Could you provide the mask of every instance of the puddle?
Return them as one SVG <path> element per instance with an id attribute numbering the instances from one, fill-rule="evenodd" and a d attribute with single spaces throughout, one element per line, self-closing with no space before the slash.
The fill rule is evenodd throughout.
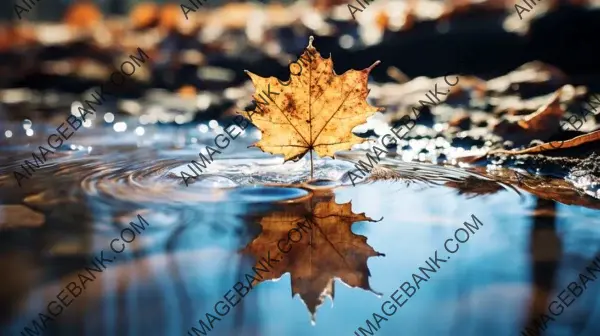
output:
<path id="1" fill-rule="evenodd" d="M 2 333 L 18 334 L 47 311 L 48 305 L 115 236 L 139 213 L 150 223 L 149 229 L 88 285 L 56 319 L 46 322 L 45 335 L 159 334 L 185 334 L 204 323 L 210 328 L 207 313 L 216 316 L 210 331 L 216 335 L 308 335 L 353 334 L 380 313 L 379 329 L 384 336 L 398 330 L 425 335 L 481 335 L 518 334 L 528 321 L 533 321 L 600 251 L 597 210 L 600 201 L 582 193 L 567 181 L 528 175 L 517 178 L 511 169 L 461 168 L 410 162 L 389 156 L 366 179 L 354 187 L 343 176 L 360 157 L 360 153 L 341 153 L 337 160 L 316 160 L 314 179 L 307 175 L 307 160 L 283 164 L 281 159 L 245 149 L 254 139 L 250 135 L 212 162 L 210 168 L 186 187 L 178 174 L 197 153 L 197 143 L 188 142 L 194 131 L 148 128 L 146 134 L 132 142 L 129 137 L 106 144 L 89 129 L 67 145 L 74 150 L 58 154 L 19 189 L 9 172 L 15 167 L 7 164 L 0 178 L 2 208 L 38 213 L 42 223 L 21 222 L 16 214 L 1 214 L 2 263 L 11 271 L 2 290 Z M 483 224 L 430 278 L 421 283 L 417 292 L 393 315 L 382 315 L 382 305 L 437 251 L 444 251 L 444 242 L 475 215 Z M 579 317 L 596 314 L 600 287 L 590 282 L 586 292 L 548 329 L 569 334 L 582 329 Z M 224 317 L 215 313 L 215 304 L 234 294 L 239 300 Z M 2 150 L 11 158 L 23 158 L 30 147 L 17 145 Z M 243 297 L 233 289 L 238 282 L 254 287 Z M 430 316 L 434 310 L 437 323 L 424 323 L 422 316 Z M 266 254 L 279 261 L 265 265 Z M 263 269 L 259 278 L 251 267 Z M 184 141 L 163 141 L 180 137 Z M 223 314 L 225 304 L 217 308 Z"/>

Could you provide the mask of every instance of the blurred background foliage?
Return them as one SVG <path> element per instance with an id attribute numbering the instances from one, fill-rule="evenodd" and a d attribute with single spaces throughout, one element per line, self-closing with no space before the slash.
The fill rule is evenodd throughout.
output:
<path id="1" fill-rule="evenodd" d="M 70 5 L 77 2 L 83 2 L 79 0 L 40 0 L 32 10 L 26 15 L 28 20 L 33 21 L 60 21 Z M 85 2 L 93 2 L 106 15 L 126 15 L 134 7 L 138 4 L 149 1 L 139 0 L 86 0 Z M 15 4 L 25 7 L 22 0 L 4 0 L 0 2 L 0 20 L 4 21 L 19 20 L 14 8 Z M 229 3 L 250 2 L 248 1 L 226 0 L 209 0 L 203 5 L 206 7 L 214 7 Z M 191 7 L 187 0 L 176 1 L 170 0 L 153 0 L 152 2 L 158 4 L 184 4 Z M 278 0 L 279 3 L 292 3 L 294 0 Z M 273 1 L 263 0 L 259 2 L 267 3 Z"/>

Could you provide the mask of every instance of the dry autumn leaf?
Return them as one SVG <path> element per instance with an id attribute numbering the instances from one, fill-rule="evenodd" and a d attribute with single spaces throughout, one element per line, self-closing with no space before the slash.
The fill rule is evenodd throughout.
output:
<path id="1" fill-rule="evenodd" d="M 511 154 L 515 155 L 532 154 L 542 153 L 542 152 L 559 149 L 563 149 L 580 146 L 588 143 L 596 141 L 600 141 L 600 130 L 590 133 L 578 136 L 569 140 L 563 141 L 552 141 L 548 143 L 544 143 L 533 147 L 521 150 L 497 150 L 491 151 L 487 154 Z"/>
<path id="2" fill-rule="evenodd" d="M 564 86 L 555 92 L 546 104 L 542 106 L 535 112 L 523 118 L 522 120 L 518 121 L 518 125 L 524 129 L 536 132 L 542 132 L 546 130 L 554 131 L 560 126 L 559 123 L 561 119 L 564 115 L 565 111 L 560 105 L 560 100 L 562 92 L 567 89 Z"/>
<path id="3" fill-rule="evenodd" d="M 505 139 L 514 141 L 521 144 L 527 143 L 533 139 L 547 139 L 554 134 L 560 129 L 560 123 L 561 119 L 564 115 L 565 111 L 561 106 L 561 96 L 563 91 L 568 91 L 564 86 L 555 92 L 550 98 L 547 103 L 540 107 L 538 110 L 516 122 L 511 122 L 504 120 L 497 124 L 493 128 L 493 132 L 501 136 Z"/>
<path id="4" fill-rule="evenodd" d="M 516 123 L 510 124 L 505 123 L 496 125 L 494 132 L 502 135 L 506 138 L 515 140 L 517 136 L 521 140 L 525 139 L 528 140 L 535 138 L 549 138 L 551 134 L 554 134 L 556 129 L 561 129 L 560 121 L 566 111 L 560 105 L 561 95 L 572 96 L 573 88 L 567 85 L 561 88 L 554 93 L 547 103 L 540 107 L 537 111 L 526 117 Z M 498 149 L 489 151 L 482 155 L 470 155 L 455 158 L 458 162 L 473 163 L 491 154 L 510 154 L 514 155 L 537 154 L 553 150 L 564 149 L 581 146 L 590 142 L 600 141 L 600 130 L 581 135 L 568 140 L 552 141 L 528 148 L 520 150 L 511 149 L 513 150 Z"/>
<path id="5" fill-rule="evenodd" d="M 581 146 L 593 142 L 600 141 L 600 130 L 598 130 L 593 132 L 575 137 L 571 139 L 563 141 L 553 141 L 528 148 L 520 150 L 506 150 L 502 149 L 492 150 L 482 155 L 472 155 L 455 158 L 457 161 L 467 163 L 473 163 L 489 155 L 495 154 L 524 155 L 538 154 L 554 150 L 571 148 Z"/>
<path id="6" fill-rule="evenodd" d="M 375 222 L 363 213 L 353 214 L 350 203 L 336 204 L 332 192 L 326 191 L 319 195 L 315 196 L 300 204 L 287 205 L 281 210 L 274 211 L 260 219 L 262 230 L 259 236 L 246 246 L 244 252 L 254 255 L 257 260 L 263 255 L 270 255 L 280 260 L 268 274 L 259 281 L 278 279 L 289 272 L 291 279 L 292 295 L 299 294 L 305 303 L 313 318 L 317 308 L 328 295 L 333 301 L 334 291 L 334 278 L 338 278 L 350 287 L 357 287 L 372 291 L 369 284 L 370 273 L 367 266 L 367 258 L 374 256 L 384 256 L 367 244 L 367 238 L 353 233 L 351 227 L 353 223 L 361 221 Z M 261 267 L 258 262 L 255 267 Z"/>
<path id="7" fill-rule="evenodd" d="M 282 154 L 285 161 L 297 161 L 309 151 L 311 160 L 311 178 L 313 175 L 313 165 L 312 150 L 322 157 L 332 157 L 337 151 L 350 149 L 352 145 L 361 143 L 367 140 L 351 134 L 353 128 L 366 122 L 367 118 L 384 109 L 374 107 L 365 102 L 368 94 L 367 83 L 369 73 L 380 61 L 363 70 L 349 70 L 340 76 L 334 73 L 332 58 L 323 59 L 312 45 L 313 38 L 311 35 L 308 46 L 300 58 L 300 63 L 296 62 L 290 64 L 290 71 L 296 71 L 287 83 L 272 77 L 264 78 L 247 71 L 256 89 L 253 98 L 257 105 L 255 110 L 241 113 L 262 131 L 262 138 L 254 145 L 263 151 L 273 154 Z"/>

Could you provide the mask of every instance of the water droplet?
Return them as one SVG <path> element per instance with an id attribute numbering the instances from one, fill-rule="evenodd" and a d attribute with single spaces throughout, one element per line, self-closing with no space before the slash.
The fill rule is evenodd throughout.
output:
<path id="1" fill-rule="evenodd" d="M 123 132 L 127 130 L 127 124 L 124 122 L 118 122 L 113 125 L 114 132 Z"/>
<path id="2" fill-rule="evenodd" d="M 78 101 L 74 101 L 71 105 L 71 112 L 70 110 L 71 115 L 75 116 L 79 116 L 80 115 L 79 110 L 79 108 L 83 108 L 83 105 Z"/>
<path id="3" fill-rule="evenodd" d="M 28 119 L 26 119 L 24 120 L 22 125 L 25 130 L 29 130 L 30 129 L 32 125 L 32 121 Z"/>
<path id="4" fill-rule="evenodd" d="M 185 116 L 181 115 L 177 115 L 174 120 L 175 120 L 175 123 L 180 124 L 182 124 L 186 122 L 186 120 Z"/>
<path id="5" fill-rule="evenodd" d="M 198 127 L 198 130 L 202 133 L 206 133 L 208 130 L 208 126 L 204 124 L 200 124 Z"/>
<path id="6" fill-rule="evenodd" d="M 104 114 L 104 118 L 105 122 L 110 123 L 112 123 L 114 120 L 114 115 L 112 113 L 108 112 Z"/>

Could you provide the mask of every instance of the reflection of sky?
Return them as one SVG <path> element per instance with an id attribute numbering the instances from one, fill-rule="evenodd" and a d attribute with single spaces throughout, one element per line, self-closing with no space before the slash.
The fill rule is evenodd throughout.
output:
<path id="1" fill-rule="evenodd" d="M 289 302 L 289 276 L 276 283 L 264 285 L 268 292 L 261 300 L 265 315 L 262 335 L 322 335 L 353 334 L 359 326 L 366 326 L 365 321 L 374 312 L 384 316 L 380 310 L 381 304 L 405 281 L 437 250 L 440 257 L 444 256 L 443 243 L 466 220 L 472 223 L 471 212 L 485 224 L 447 263 L 441 263 L 441 268 L 429 281 L 420 283 L 421 289 L 387 321 L 381 321 L 380 335 L 517 335 L 525 318 L 530 290 L 529 252 L 530 219 L 525 216 L 536 201 L 530 197 L 522 205 L 517 195 L 504 192 L 493 196 L 468 200 L 456 197 L 447 189 L 432 189 L 419 193 L 410 190 L 393 192 L 399 187 L 386 186 L 379 194 L 363 192 L 371 186 L 343 189 L 338 194 L 338 204 L 352 199 L 354 212 L 363 212 L 375 219 L 385 216 L 382 222 L 357 224 L 354 231 L 368 236 L 368 243 L 387 256 L 370 258 L 368 263 L 372 274 L 371 285 L 374 290 L 385 294 L 381 299 L 368 292 L 348 288 L 338 282 L 333 309 L 328 301 L 317 311 L 317 324 L 313 327 L 308 324 L 307 312 L 297 298 Z M 561 206 L 557 208 L 563 218 L 556 222 L 560 238 L 574 236 L 563 241 L 566 260 L 578 257 L 588 261 L 600 249 L 594 248 L 600 241 L 600 231 L 592 229 L 592 222 L 583 223 L 581 216 L 598 215 L 592 210 Z M 559 333 L 583 314 L 598 317 L 600 306 L 594 299 L 600 292 L 600 285 L 590 289 L 560 316 L 560 320 L 551 327 L 557 331 L 548 335 L 589 335 L 598 328 L 598 320 L 579 333 Z M 559 262 L 558 292 L 568 284 L 586 264 L 571 265 Z"/>
<path id="2" fill-rule="evenodd" d="M 369 258 L 371 288 L 385 296 L 378 298 L 371 292 L 349 288 L 337 281 L 333 308 L 329 299 L 317 310 L 316 325 L 312 327 L 307 309 L 298 297 L 291 298 L 290 277 L 288 273 L 278 281 L 262 283 L 247 295 L 229 314 L 218 321 L 210 335 L 351 335 L 374 312 L 381 314 L 380 305 L 437 250 L 440 258 L 447 255 L 442 245 L 464 221 L 472 222 L 470 215 L 474 214 L 485 224 L 426 283 L 387 321 L 383 321 L 379 335 L 518 335 L 526 318 L 531 279 L 529 252 L 531 221 L 528 215 L 535 205 L 535 199 L 528 196 L 522 201 L 513 191 L 468 200 L 455 194 L 455 190 L 443 188 L 418 190 L 419 186 L 406 188 L 400 183 L 378 183 L 337 190 L 337 204 L 352 200 L 354 213 L 364 212 L 373 219 L 385 218 L 380 222 L 354 224 L 354 232 L 368 236 L 369 245 L 387 256 Z M 239 216 L 249 211 L 259 211 L 259 205 L 245 206 L 241 203 L 225 201 L 200 205 L 197 209 L 166 209 L 146 218 L 153 226 L 137 240 L 142 248 L 129 250 L 117 264 L 112 265 L 58 318 L 51 335 L 181 335 L 187 332 L 205 312 L 213 313 L 213 306 L 250 268 L 251 261 L 232 252 L 243 246 L 259 233 L 256 225 L 244 228 Z M 599 249 L 600 235 L 596 211 L 559 205 L 555 231 L 562 242 L 564 254 L 558 264 L 557 280 L 559 291 L 575 278 L 577 273 Z M 600 284 L 591 282 L 588 290 L 551 325 L 551 335 L 591 335 L 599 326 L 600 306 L 595 300 L 600 292 Z M 62 288 L 58 284 L 30 292 L 27 307 L 13 321 L 10 334 L 17 334 Z M 96 245 L 98 249 L 119 233 L 117 229 L 97 224 Z M 572 329 L 578 321 L 587 323 L 577 334 Z M 47 263 L 45 269 L 56 269 L 56 265 Z M 238 232 L 248 232 L 240 238 Z M 165 250 L 176 251 L 168 255 Z"/>

